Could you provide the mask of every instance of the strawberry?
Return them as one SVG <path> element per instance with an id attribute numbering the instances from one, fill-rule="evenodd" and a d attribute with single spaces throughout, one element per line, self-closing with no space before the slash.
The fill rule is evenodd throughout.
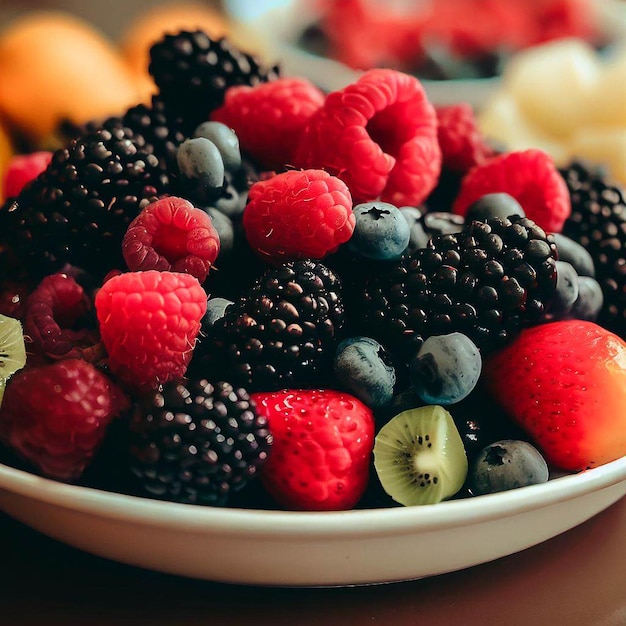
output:
<path id="1" fill-rule="evenodd" d="M 341 510 L 354 508 L 366 489 L 374 440 L 374 420 L 372 411 L 356 398 L 348 394 L 332 390 L 284 390 L 275 392 L 258 392 L 251 395 L 260 414 L 265 414 L 274 438 L 273 447 L 260 475 L 264 487 L 279 504 L 291 510 Z"/>
<path id="2" fill-rule="evenodd" d="M 523 428 L 541 450 L 549 463 L 560 469 L 574 471 L 583 470 L 615 460 L 626 454 L 626 342 L 593 322 L 568 320 L 549 323 L 526 329 L 511 343 L 487 359 L 484 369 L 484 379 L 488 390 L 511 418 Z"/>

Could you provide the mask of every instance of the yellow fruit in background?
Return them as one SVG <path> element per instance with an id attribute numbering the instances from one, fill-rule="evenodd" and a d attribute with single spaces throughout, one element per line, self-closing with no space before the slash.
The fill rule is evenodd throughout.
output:
<path id="1" fill-rule="evenodd" d="M 148 69 L 150 59 L 149 52 L 152 45 L 161 39 L 167 33 L 173 34 L 181 30 L 203 30 L 212 37 L 219 38 L 229 33 L 230 28 L 226 17 L 215 9 L 199 3 L 171 3 L 173 4 L 160 5 L 142 13 L 128 25 L 122 35 L 119 45 L 122 55 L 132 72 L 136 76 L 142 89 L 152 91 L 156 89 L 149 74 Z"/>
<path id="2" fill-rule="evenodd" d="M 116 46 L 94 27 L 85 21 L 63 11 L 36 11 L 17 18 L 0 31 L 0 114 L 33 144 L 38 145 L 52 134 L 61 120 L 66 119 L 78 124 L 112 115 L 117 115 L 138 102 L 141 96 L 135 80 Z"/>
<path id="3" fill-rule="evenodd" d="M 620 46 L 616 46 L 603 63 L 601 73 L 596 88 L 590 95 L 587 108 L 588 109 L 586 123 L 605 126 L 616 125 L 626 126 L 626 40 Z"/>
<path id="4" fill-rule="evenodd" d="M 578 130 L 567 147 L 571 156 L 585 159 L 591 162 L 605 166 L 610 177 L 619 183 L 626 185 L 626 125 L 621 127 L 584 127 Z"/>
<path id="5" fill-rule="evenodd" d="M 516 151 L 537 148 L 549 153 L 557 164 L 564 164 L 568 158 L 562 143 L 539 127 L 524 114 L 513 95 L 504 91 L 500 91 L 492 96 L 479 113 L 478 118 L 479 127 L 483 135 L 497 144 L 504 146 L 506 150 Z"/>
<path id="6" fill-rule="evenodd" d="M 504 89 L 511 93 L 528 119 L 543 129 L 547 133 L 557 137 L 567 138 L 576 127 L 585 120 L 587 112 L 586 103 L 590 95 L 595 92 L 600 73 L 600 62 L 594 49 L 584 41 L 575 39 L 564 39 L 528 49 L 517 54 L 506 67 L 503 82 Z"/>

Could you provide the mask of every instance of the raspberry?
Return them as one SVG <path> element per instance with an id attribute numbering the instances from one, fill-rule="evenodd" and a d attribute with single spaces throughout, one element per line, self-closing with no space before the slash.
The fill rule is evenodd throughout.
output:
<path id="1" fill-rule="evenodd" d="M 566 183 L 556 168 L 550 156 L 540 150 L 531 149 L 523 151 L 511 152 L 499 155 L 472 169 L 463 179 L 460 191 L 453 205 L 453 211 L 464 216 L 471 204 L 486 194 L 504 192 L 512 196 L 521 204 L 528 218 L 534 221 L 547 232 L 560 232 L 565 221 L 571 212 L 571 202 Z"/>
<path id="2" fill-rule="evenodd" d="M 260 478 L 265 488 L 279 504 L 289 509 L 302 510 L 339 510 L 353 508 L 365 491 L 369 476 L 370 459 L 374 442 L 374 420 L 372 411 L 356 398 L 346 393 L 332 390 L 289 390 L 253 393 L 250 398 L 256 403 L 259 414 L 266 415 L 274 440 L 270 454 L 261 471 Z"/>
<path id="3" fill-rule="evenodd" d="M 324 103 L 324 93 L 307 79 L 293 78 L 283 78 L 255 86 L 239 86 L 230 88 L 226 93 L 224 104 L 210 115 L 212 120 L 221 122 L 231 127 L 238 136 L 242 150 L 267 169 L 279 171 L 292 162 L 292 155 L 303 129 L 310 118 Z"/>
<path id="4" fill-rule="evenodd" d="M 33 180 L 47 168 L 52 158 L 52 152 L 46 151 L 39 151 L 31 153 L 14 156 L 9 162 L 4 177 L 3 194 L 5 198 L 13 198 L 18 196 L 26 184 Z"/>
<path id="5" fill-rule="evenodd" d="M 206 309 L 206 294 L 195 277 L 187 274 L 151 270 L 143 272 L 133 272 L 117 275 L 107 281 L 97 293 L 95 303 L 103 343 L 108 353 L 111 372 L 131 390 L 146 390 L 183 375 L 191 358 L 202 317 Z"/>
<path id="6" fill-rule="evenodd" d="M 487 145 L 478 127 L 472 106 L 465 103 L 436 108 L 438 123 L 438 139 L 442 154 L 442 166 L 452 171 L 465 173 L 474 166 L 482 163 L 488 158 L 495 155 L 494 151 Z"/>
<path id="7" fill-rule="evenodd" d="M 151 203 L 130 223 L 122 243 L 122 250 L 125 262 L 131 271 L 159 270 L 186 273 L 196 277 L 200 283 L 204 282 L 220 250 L 219 237 L 208 214 L 183 198 L 167 197 Z"/>
<path id="8" fill-rule="evenodd" d="M 44 475 L 64 481 L 74 481 L 79 478 L 103 440 L 108 426 L 113 419 L 129 408 L 128 400 L 117 386 L 93 365 L 80 359 L 67 359 L 53 364 L 37 367 L 32 367 L 14 374 L 7 384 L 0 412 L 0 438 L 7 446 L 36 467 Z"/>
<path id="9" fill-rule="evenodd" d="M 53 359 L 84 358 L 89 361 L 98 357 L 98 351 L 93 348 L 99 341 L 97 330 L 87 327 L 88 317 L 92 310 L 92 304 L 81 286 L 71 277 L 66 274 L 57 273 L 45 277 L 27 299 L 25 307 L 24 331 L 29 341 L 29 351 Z"/>
<path id="10" fill-rule="evenodd" d="M 243 214 L 243 224 L 248 242 L 253 249 L 266 260 L 277 263 L 306 258 L 322 259 L 326 254 L 334 251 L 352 235 L 355 223 L 350 192 L 344 182 L 322 170 L 291 170 L 256 183 L 249 190 L 249 200 Z"/>
<path id="11" fill-rule="evenodd" d="M 437 121 L 435 112 L 418 78 L 393 70 L 375 69 L 364 73 L 356 82 L 328 95 L 323 106 L 309 120 L 294 155 L 295 166 L 324 169 L 340 178 L 347 184 L 356 204 L 378 199 L 397 205 L 419 205 L 435 186 L 441 169 L 441 154 L 437 138 Z"/>

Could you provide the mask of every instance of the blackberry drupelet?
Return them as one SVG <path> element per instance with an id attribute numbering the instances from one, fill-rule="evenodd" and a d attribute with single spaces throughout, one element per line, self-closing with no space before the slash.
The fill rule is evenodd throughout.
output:
<path id="1" fill-rule="evenodd" d="M 185 122 L 185 131 L 189 136 L 199 124 L 209 119 L 209 113 L 222 104 L 226 89 L 235 85 L 254 85 L 278 77 L 278 67 L 266 68 L 253 56 L 238 49 L 225 38 L 213 40 L 204 31 L 195 31 L 182 31 L 176 34 L 168 34 L 151 48 L 149 70 L 159 90 L 159 96 L 165 103 L 169 110 L 181 115 Z"/>
<path id="2" fill-rule="evenodd" d="M 146 496 L 185 503 L 222 506 L 227 503 L 230 495 L 240 490 L 255 477 L 267 458 L 273 441 L 266 418 L 258 413 L 255 405 L 244 388 L 237 388 L 226 382 L 209 383 L 206 379 L 174 381 L 147 395 L 140 401 L 130 421 L 129 436 L 130 470 L 139 492 Z"/>
<path id="3" fill-rule="evenodd" d="M 107 127 L 96 129 L 71 141 L 67 148 L 56 151 L 48 168 L 3 209 L 8 211 L 7 219 L 12 233 L 12 245 L 17 258 L 35 275 L 41 276 L 57 270 L 68 263 L 83 269 L 100 278 L 113 268 L 123 267 L 121 241 L 128 225 L 148 201 L 168 191 L 168 179 L 158 158 L 143 136 L 117 123 L 110 123 Z"/>
<path id="4" fill-rule="evenodd" d="M 190 369 L 200 375 L 217 372 L 252 391 L 262 390 L 267 391 L 290 387 L 322 387 L 332 372 L 332 361 L 344 322 L 344 311 L 340 281 L 332 271 L 317 261 L 303 260 L 289 263 L 268 270 L 232 305 L 226 309 L 225 315 L 210 328 L 204 329 L 204 336 L 196 347 Z"/>
<path id="5" fill-rule="evenodd" d="M 572 213 L 565 223 L 562 232 L 588 250 L 593 258 L 596 278 L 602 288 L 604 302 L 596 322 L 626 339 L 626 195 L 623 189 L 607 181 L 601 171 L 593 169 L 583 162 L 575 161 L 561 171 L 569 189 L 572 202 Z"/>
<path id="6" fill-rule="evenodd" d="M 468 222 L 461 232 L 433 237 L 426 247 L 392 265 L 366 275 L 360 288 L 352 288 L 348 316 L 353 329 L 377 339 L 402 362 L 412 357 L 426 337 L 456 332 L 464 333 L 484 352 L 500 347 L 514 337 L 522 328 L 540 322 L 556 289 L 556 247 L 549 236 L 531 220 L 517 216 L 505 220 L 493 219 L 483 222 Z"/>

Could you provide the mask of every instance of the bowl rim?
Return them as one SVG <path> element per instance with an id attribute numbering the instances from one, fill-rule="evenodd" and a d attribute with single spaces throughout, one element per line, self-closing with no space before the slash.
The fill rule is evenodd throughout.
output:
<path id="1" fill-rule="evenodd" d="M 208 534 L 247 535 L 290 538 L 306 536 L 317 538 L 373 537 L 399 533 L 410 534 L 450 528 L 459 528 L 497 518 L 512 516 L 572 500 L 609 488 L 626 480 L 626 455 L 614 461 L 579 473 L 554 478 L 546 483 L 471 498 L 447 501 L 432 505 L 322 512 L 300 512 L 204 506 L 161 501 L 83 486 L 63 483 L 8 466 L 0 464 L 0 490 L 29 500 L 110 520 Z M 4 498 L 0 492 L 0 504 Z"/>

